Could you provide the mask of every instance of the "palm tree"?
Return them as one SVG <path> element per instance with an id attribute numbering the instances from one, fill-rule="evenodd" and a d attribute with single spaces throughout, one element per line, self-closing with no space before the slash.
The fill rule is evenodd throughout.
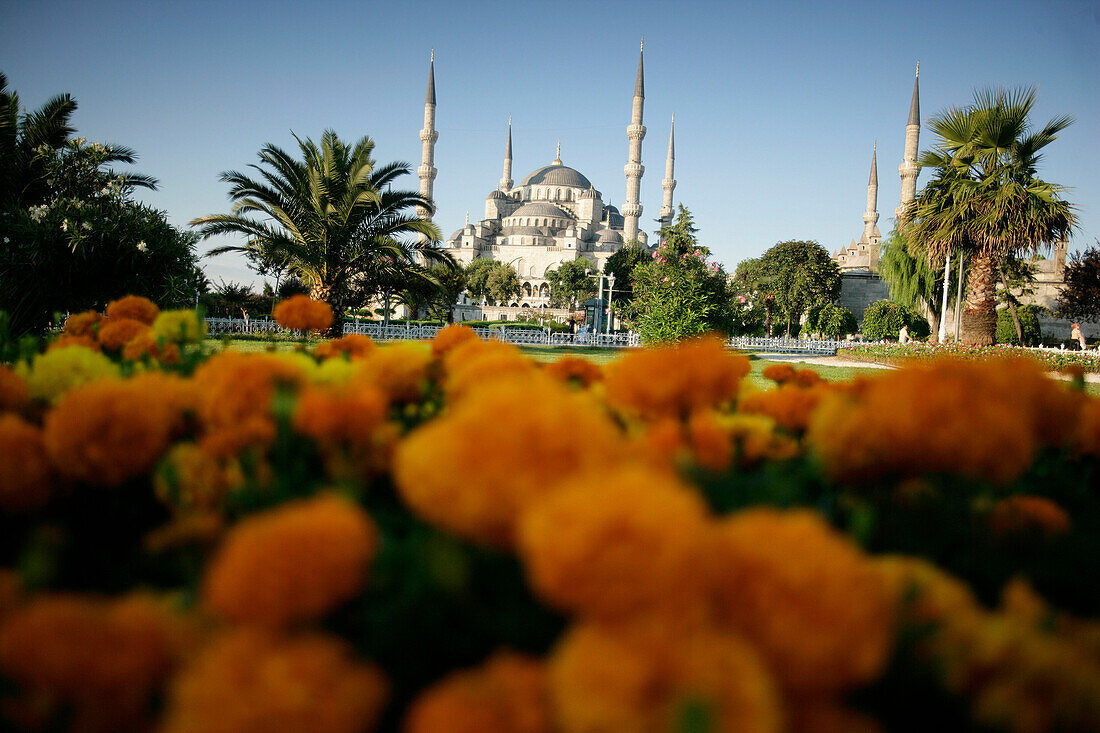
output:
<path id="1" fill-rule="evenodd" d="M 911 243 L 932 261 L 944 258 L 948 252 L 961 251 L 969 255 L 970 266 L 962 325 L 962 342 L 984 346 L 996 340 L 996 286 L 999 270 L 1006 256 L 1029 251 L 1033 252 L 1068 235 L 1077 222 L 1073 206 L 1059 197 L 1065 188 L 1041 180 L 1036 176 L 1041 149 L 1050 144 L 1073 120 L 1067 116 L 1056 118 L 1034 132 L 1029 117 L 1035 102 L 1035 89 L 979 91 L 972 106 L 949 109 L 929 122 L 938 140 L 933 150 L 923 153 L 919 165 L 936 169 L 932 179 L 903 212 Z"/>
<path id="2" fill-rule="evenodd" d="M 68 94 L 58 95 L 50 99 L 38 111 L 21 114 L 18 92 L 7 89 L 7 77 L 0 72 L 0 204 L 11 204 L 22 208 L 40 203 L 47 198 L 48 190 L 46 185 L 45 162 L 38 149 L 45 144 L 51 151 L 61 148 L 76 130 L 69 123 L 77 104 Z"/>
<path id="3" fill-rule="evenodd" d="M 296 138 L 302 155 L 300 162 L 275 145 L 265 144 L 259 154 L 261 164 L 250 166 L 261 174 L 258 180 L 236 171 L 223 172 L 221 179 L 231 185 L 232 213 L 204 216 L 191 222 L 204 238 L 227 233 L 243 233 L 249 238 L 245 244 L 214 247 L 208 254 L 263 251 L 264 256 L 286 263 L 288 271 L 310 285 L 312 297 L 329 303 L 336 319 L 327 335 L 340 336 L 345 313 L 355 293 L 369 292 L 372 278 L 415 268 L 418 262 L 448 261 L 448 254 L 431 246 L 441 236 L 434 223 L 416 217 L 417 206 L 433 212 L 432 202 L 413 192 L 390 189 L 393 181 L 411 170 L 403 161 L 380 166 L 373 160 L 374 141 L 365 136 L 351 146 L 341 141 L 334 131 L 326 130 L 318 147 L 312 140 Z M 405 239 L 411 235 L 420 235 L 417 242 Z M 259 213 L 264 219 L 251 218 L 251 213 Z"/>

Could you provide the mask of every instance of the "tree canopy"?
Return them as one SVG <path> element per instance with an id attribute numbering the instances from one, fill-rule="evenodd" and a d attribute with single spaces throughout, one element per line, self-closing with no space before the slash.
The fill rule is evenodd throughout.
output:
<path id="1" fill-rule="evenodd" d="M 815 241 L 790 240 L 778 243 L 765 252 L 762 257 L 740 262 L 734 277 L 734 289 L 751 301 L 762 303 L 769 326 L 773 322 L 784 323 L 786 336 L 797 335 L 799 323 L 805 310 L 816 304 L 832 303 L 839 297 L 841 284 L 839 269 L 826 250 Z"/>
<path id="2" fill-rule="evenodd" d="M 1100 321 L 1100 240 L 1095 245 L 1073 255 L 1065 270 L 1065 286 L 1060 295 L 1057 308 L 1060 315 L 1067 318 L 1094 321 Z"/>
<path id="3" fill-rule="evenodd" d="M 594 296 L 596 292 L 595 279 L 587 273 L 594 270 L 594 265 L 586 259 L 578 259 L 564 262 L 555 268 L 547 271 L 545 276 L 550 285 L 551 291 L 551 306 L 556 307 L 574 307 L 578 304 Z"/>

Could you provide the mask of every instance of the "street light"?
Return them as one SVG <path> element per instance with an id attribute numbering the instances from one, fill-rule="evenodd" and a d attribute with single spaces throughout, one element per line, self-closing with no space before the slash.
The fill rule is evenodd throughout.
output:
<path id="1" fill-rule="evenodd" d="M 608 319 L 606 332 L 609 336 L 613 322 L 612 311 L 613 287 L 616 279 L 613 273 L 608 276 L 608 304 L 607 311 Z"/>

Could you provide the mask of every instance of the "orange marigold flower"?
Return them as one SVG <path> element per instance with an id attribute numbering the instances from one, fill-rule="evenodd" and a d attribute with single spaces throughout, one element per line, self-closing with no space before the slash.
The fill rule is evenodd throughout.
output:
<path id="1" fill-rule="evenodd" d="M 1100 399 L 1087 398 L 1083 400 L 1072 440 L 1072 444 L 1076 451 L 1082 454 L 1100 458 Z"/>
<path id="2" fill-rule="evenodd" d="M 440 359 L 458 346 L 469 341 L 479 340 L 477 333 L 470 327 L 460 324 L 451 324 L 438 331 L 432 342 L 432 353 L 435 358 Z"/>
<path id="3" fill-rule="evenodd" d="M 1048 625 L 1054 616 L 1052 609 L 1024 578 L 1015 575 L 1005 586 L 1002 590 L 1001 599 L 1001 608 L 1006 616 L 1017 619 L 1034 628 L 1041 628 Z"/>
<path id="4" fill-rule="evenodd" d="M 185 442 L 174 445 L 158 468 L 154 480 L 155 493 L 160 500 L 171 507 L 188 512 L 212 512 L 221 508 L 223 499 L 229 492 L 243 481 L 239 468 L 223 457 L 216 456 L 192 443 Z"/>
<path id="5" fill-rule="evenodd" d="M 588 387 L 603 379 L 603 371 L 599 365 L 582 357 L 567 356 L 545 366 L 546 373 L 562 381 L 576 384 L 582 387 Z"/>
<path id="6" fill-rule="evenodd" d="M 722 471 L 729 468 L 734 458 L 734 448 L 731 432 L 723 425 L 714 411 L 708 410 L 701 410 L 692 414 L 687 427 L 691 450 L 696 464 L 703 468 L 713 471 Z"/>
<path id="7" fill-rule="evenodd" d="M 574 627 L 560 640 L 549 662 L 550 687 L 559 729 L 564 733 L 589 733 L 595 731 L 627 731 L 639 733 L 680 730 L 688 711 L 699 710 L 711 723 L 708 730 L 724 733 L 776 733 L 784 729 L 780 698 L 772 678 L 751 645 L 729 632 L 670 621 L 661 623 L 648 619 L 627 625 L 605 626 L 589 623 Z"/>
<path id="8" fill-rule="evenodd" d="M 249 354 L 227 351 L 211 357 L 195 371 L 193 379 L 199 393 L 198 414 L 206 430 L 238 430 L 242 424 L 253 418 L 266 418 L 271 415 L 272 403 L 277 387 L 296 388 L 305 381 L 305 369 L 297 363 L 268 354 Z"/>
<path id="9" fill-rule="evenodd" d="M 354 381 L 358 383 L 364 383 L 378 389 L 394 402 L 416 402 L 422 397 L 429 375 L 429 368 L 432 362 L 430 350 L 423 344 L 411 342 L 401 342 L 377 348 L 357 363 Z"/>
<path id="10" fill-rule="evenodd" d="M 24 511 L 38 509 L 48 501 L 51 491 L 51 469 L 42 434 L 38 428 L 11 414 L 0 414 L 0 511 Z"/>
<path id="11" fill-rule="evenodd" d="M 134 319 L 121 318 L 106 320 L 97 331 L 97 339 L 101 347 L 107 351 L 118 351 L 130 342 L 140 337 L 153 334 L 151 327 L 144 323 Z"/>
<path id="12" fill-rule="evenodd" d="M 790 700 L 786 708 L 790 711 L 788 730 L 791 733 L 880 733 L 883 729 L 874 718 L 845 706 L 837 701 L 826 698 L 809 700 L 803 699 Z"/>
<path id="13" fill-rule="evenodd" d="M 860 483 L 938 473 L 958 474 L 1005 483 L 1019 476 L 1032 462 L 1038 440 L 1037 427 L 1046 420 L 1033 413 L 1042 395 L 1055 395 L 1033 381 L 1030 371 L 1020 368 L 1019 393 L 1006 373 L 1015 364 L 941 361 L 927 368 L 904 368 L 868 381 L 849 394 L 837 393 L 822 400 L 812 419 L 806 438 L 829 476 L 835 480 Z M 1059 389 L 1049 378 L 1038 375 L 1050 388 Z"/>
<path id="14" fill-rule="evenodd" d="M 395 434 L 386 418 L 389 410 L 386 396 L 376 388 L 366 385 L 338 389 L 306 388 L 299 396 L 294 412 L 293 423 L 295 430 L 313 440 L 318 446 L 331 475 L 342 473 L 342 463 L 346 457 L 359 473 L 369 475 L 385 467 Z"/>
<path id="15" fill-rule="evenodd" d="M 29 402 L 29 389 L 25 379 L 13 370 L 0 364 L 0 413 L 7 412 L 20 412 Z"/>
<path id="16" fill-rule="evenodd" d="M 207 546 L 222 536 L 225 526 L 225 519 L 221 514 L 214 512 L 195 512 L 179 516 L 168 523 L 148 533 L 143 539 L 143 544 L 148 551 L 155 553 L 183 546 Z"/>
<path id="17" fill-rule="evenodd" d="M 328 359 L 340 356 L 345 356 L 351 360 L 365 356 L 375 350 L 377 346 L 373 340 L 368 336 L 360 334 L 349 334 L 339 338 L 321 342 L 314 348 L 314 355 L 321 359 Z"/>
<path id="18" fill-rule="evenodd" d="M 900 620 L 904 623 L 919 625 L 934 624 L 953 617 L 961 617 L 974 612 L 979 608 L 978 600 L 967 585 L 925 560 L 914 557 L 897 555 L 874 558 L 871 563 L 884 579 L 900 611 Z"/>
<path id="19" fill-rule="evenodd" d="M 159 307 L 149 300 L 143 297 L 130 295 L 114 301 L 108 304 L 106 310 L 107 318 L 112 320 L 123 319 L 132 319 L 151 326 L 160 312 Z"/>
<path id="20" fill-rule="evenodd" d="M 324 495 L 313 498 L 289 502 L 276 509 L 244 519 L 235 526 L 209 565 L 203 583 L 203 597 L 206 605 L 222 617 L 232 621 L 276 628 L 320 618 L 340 604 L 355 596 L 365 584 L 367 570 L 377 547 L 377 531 L 371 519 L 361 508 L 338 496 Z"/>
<path id="21" fill-rule="evenodd" d="M 1070 529 L 1071 521 L 1069 514 L 1055 502 L 1047 498 L 1038 496 L 1016 495 L 1001 499 L 994 506 L 990 515 L 990 524 L 994 532 L 1000 534 L 1029 531 L 1038 531 L 1046 535 L 1051 536 L 1065 533 Z"/>
<path id="22" fill-rule="evenodd" d="M 76 337 L 86 336 L 94 339 L 96 327 L 104 318 L 101 314 L 93 310 L 89 310 L 83 312 L 70 315 L 66 320 L 64 326 L 64 334 L 69 336 Z"/>
<path id="23" fill-rule="evenodd" d="M 127 381 L 133 390 L 144 393 L 150 402 L 155 402 L 164 407 L 170 416 L 170 421 L 173 435 L 180 435 L 187 430 L 197 408 L 200 398 L 199 390 L 193 382 L 177 375 L 157 370 L 152 370 L 136 374 Z"/>
<path id="24" fill-rule="evenodd" d="M 20 575 L 14 571 L 4 568 L 0 568 L 0 624 L 4 622 L 5 617 L 19 606 L 22 600 L 23 592 L 22 581 Z"/>
<path id="25" fill-rule="evenodd" d="M 123 358 L 133 361 L 137 361 L 147 357 L 165 364 L 178 364 L 180 360 L 180 350 L 178 345 L 173 343 L 161 344 L 150 328 L 129 341 L 123 346 L 122 353 Z"/>
<path id="26" fill-rule="evenodd" d="M 837 692 L 854 689 L 877 678 L 888 660 L 894 633 L 894 602 L 886 581 L 851 540 L 833 530 L 815 513 L 808 511 L 781 511 L 765 508 L 741 511 L 722 521 L 714 534 L 711 556 L 714 571 L 715 608 L 719 618 L 750 640 L 768 661 L 770 667 L 784 686 L 794 691 Z"/>
<path id="27" fill-rule="evenodd" d="M 621 617 L 673 601 L 696 602 L 699 594 L 691 592 L 696 544 L 707 528 L 707 508 L 701 496 L 673 476 L 638 466 L 589 471 L 564 482 L 553 494 L 531 504 L 521 517 L 517 544 L 534 591 L 554 607 L 606 619 Z"/>
<path id="28" fill-rule="evenodd" d="M 676 345 L 661 345 L 633 351 L 604 368 L 607 403 L 626 414 L 648 419 L 671 416 L 683 419 L 696 409 L 722 407 L 736 397 L 743 377 L 750 372 L 750 362 L 745 356 L 727 351 L 722 340 L 714 336 L 687 341 Z"/>
<path id="29" fill-rule="evenodd" d="M 246 629 L 233 632 L 207 646 L 172 684 L 162 725 L 161 733 L 305 733 L 358 733 L 372 729 L 388 698 L 388 682 L 377 667 L 355 660 L 348 645 L 335 638 L 316 634 L 284 638 Z"/>
<path id="30" fill-rule="evenodd" d="M 396 448 L 394 476 L 400 497 L 418 514 L 441 527 L 482 543 L 510 545 L 520 511 L 536 498 L 551 492 L 557 483 L 571 474 L 618 460 L 626 450 L 620 432 L 593 402 L 537 372 L 526 378 L 512 378 L 485 385 L 441 417 L 421 426 Z"/>
<path id="31" fill-rule="evenodd" d="M 56 470 L 64 476 L 98 486 L 117 486 L 150 470 L 167 449 L 173 425 L 173 415 L 166 405 L 150 397 L 141 387 L 123 381 L 105 380 L 84 385 L 66 393 L 46 417 L 44 426 L 45 444 Z"/>
<path id="32" fill-rule="evenodd" d="M 238 424 L 217 428 L 208 432 L 200 439 L 199 444 L 203 451 L 220 460 L 225 460 L 239 458 L 244 451 L 252 450 L 260 453 L 274 443 L 276 436 L 276 427 L 273 419 L 265 416 L 244 417 Z"/>
<path id="33" fill-rule="evenodd" d="M 806 428 L 812 415 L 825 393 L 822 389 L 805 388 L 789 384 L 783 384 L 773 389 L 753 392 L 745 395 L 739 403 L 739 410 L 744 413 L 766 415 L 774 420 L 779 426 L 792 433 L 802 433 Z"/>
<path id="34" fill-rule="evenodd" d="M 761 375 L 765 378 L 781 384 L 794 380 L 796 373 L 794 367 L 786 363 L 774 363 L 762 368 Z"/>
<path id="35" fill-rule="evenodd" d="M 84 335 L 74 336 L 66 333 L 62 333 L 48 345 L 47 351 L 51 351 L 76 346 L 82 347 L 99 352 L 102 348 L 93 335 Z"/>
<path id="36" fill-rule="evenodd" d="M 295 295 L 277 304 L 273 310 L 273 316 L 279 325 L 292 330 L 306 331 L 327 329 L 333 324 L 334 317 L 331 306 L 323 301 L 315 300 L 305 295 Z"/>
<path id="37" fill-rule="evenodd" d="M 461 343 L 447 352 L 444 363 L 446 373 L 445 390 L 449 400 L 456 401 L 486 382 L 489 377 L 495 380 L 507 377 L 529 375 L 536 369 L 536 365 L 515 346 L 497 341 L 469 340 Z"/>
<path id="38" fill-rule="evenodd" d="M 136 595 L 110 600 L 65 595 L 41 596 L 11 613 L 0 627 L 0 673 L 22 686 L 24 696 L 15 706 L 30 708 L 24 713 L 56 715 L 58 703 L 69 705 L 69 729 L 87 731 L 146 730 L 150 722 L 152 697 L 174 669 L 181 651 L 177 642 L 182 624 L 151 596 Z M 50 711 L 40 711 L 42 700 L 49 701 Z"/>
<path id="39" fill-rule="evenodd" d="M 424 691 L 410 704 L 403 726 L 404 733 L 550 733 L 553 729 L 549 704 L 545 664 L 540 660 L 513 652 L 499 651 L 477 668 L 454 672 Z"/>

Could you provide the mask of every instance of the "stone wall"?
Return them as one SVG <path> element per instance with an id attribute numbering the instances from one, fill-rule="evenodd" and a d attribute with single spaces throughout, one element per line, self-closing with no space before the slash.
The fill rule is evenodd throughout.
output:
<path id="1" fill-rule="evenodd" d="M 852 312 L 858 321 L 862 322 L 864 313 L 868 306 L 875 302 L 889 297 L 889 289 L 886 283 L 878 276 L 865 270 L 847 272 L 841 273 L 842 287 L 838 304 Z"/>

